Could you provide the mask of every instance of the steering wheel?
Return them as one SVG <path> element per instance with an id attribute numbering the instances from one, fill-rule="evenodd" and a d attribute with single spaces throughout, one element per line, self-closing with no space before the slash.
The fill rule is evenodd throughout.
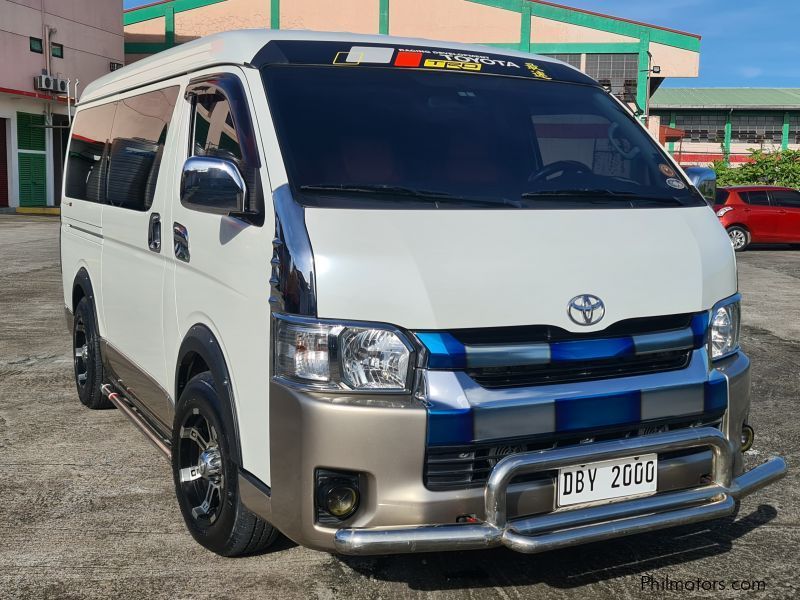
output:
<path id="1" fill-rule="evenodd" d="M 582 162 L 574 160 L 562 160 L 551 163 L 529 177 L 529 182 L 535 182 L 543 179 L 547 179 L 554 174 L 561 173 L 560 177 L 567 175 L 578 175 L 590 173 L 592 172 L 590 168 Z"/>

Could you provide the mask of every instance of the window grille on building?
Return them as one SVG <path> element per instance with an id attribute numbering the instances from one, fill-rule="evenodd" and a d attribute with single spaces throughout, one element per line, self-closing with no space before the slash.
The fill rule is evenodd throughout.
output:
<path id="1" fill-rule="evenodd" d="M 610 91 L 624 101 L 629 102 L 635 102 L 637 92 L 638 70 L 638 54 L 586 54 L 586 74 L 600 82 L 605 87 L 610 88 Z"/>
<path id="2" fill-rule="evenodd" d="M 724 113 L 717 113 L 710 112 L 706 113 L 677 113 L 675 120 L 675 127 L 684 131 L 685 135 L 684 140 L 694 142 L 723 143 L 725 138 L 725 127 L 728 116 Z"/>
<path id="3" fill-rule="evenodd" d="M 731 117 L 731 141 L 735 143 L 762 144 L 782 144 L 783 114 L 738 114 L 734 112 Z"/>
<path id="4" fill-rule="evenodd" d="M 562 61 L 576 68 L 581 69 L 581 54 L 545 54 L 545 56 Z"/>
<path id="5" fill-rule="evenodd" d="M 796 144 L 800 144 L 800 113 L 795 115 L 790 115 L 789 126 L 789 143 Z"/>

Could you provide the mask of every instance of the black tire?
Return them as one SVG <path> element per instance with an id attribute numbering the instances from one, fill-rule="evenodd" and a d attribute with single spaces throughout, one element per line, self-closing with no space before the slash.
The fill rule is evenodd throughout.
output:
<path id="1" fill-rule="evenodd" d="M 743 227 L 739 226 L 732 226 L 727 228 L 727 232 L 732 245 L 736 252 L 743 252 L 750 244 L 751 240 L 751 236 L 749 231 Z"/>
<path id="2" fill-rule="evenodd" d="M 84 405 L 93 410 L 113 408 L 113 404 L 103 395 L 101 390 L 104 376 L 102 360 L 93 304 L 87 297 L 83 297 L 76 306 L 73 327 L 73 359 L 75 380 L 79 399 Z"/>
<path id="3" fill-rule="evenodd" d="M 212 376 L 208 371 L 193 377 L 185 387 L 178 401 L 173 428 L 172 451 L 173 475 L 177 499 L 186 525 L 193 538 L 204 547 L 220 555 L 230 557 L 251 554 L 264 550 L 274 542 L 279 533 L 273 526 L 244 507 L 239 494 L 237 465 L 231 460 L 230 444 L 234 433 L 226 431 L 221 410 L 228 410 L 217 394 Z"/>

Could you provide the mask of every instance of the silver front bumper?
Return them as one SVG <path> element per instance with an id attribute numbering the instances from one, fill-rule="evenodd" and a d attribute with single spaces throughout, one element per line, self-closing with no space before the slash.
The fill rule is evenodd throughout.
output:
<path id="1" fill-rule="evenodd" d="M 511 455 L 500 461 L 492 471 L 484 491 L 485 521 L 481 523 L 447 524 L 403 527 L 348 528 L 338 530 L 335 535 L 335 549 L 344 554 L 362 555 L 478 549 L 503 545 L 520 552 L 535 553 L 647 531 L 723 517 L 735 511 L 735 501 L 783 477 L 788 469 L 783 458 L 775 457 L 733 479 L 734 452 L 724 435 L 715 428 L 691 428 L 634 438 Z M 713 456 L 711 480 L 707 485 L 637 499 L 581 508 L 561 509 L 547 514 L 508 520 L 506 510 L 508 486 L 515 477 L 590 462 L 695 448 L 710 448 Z"/>

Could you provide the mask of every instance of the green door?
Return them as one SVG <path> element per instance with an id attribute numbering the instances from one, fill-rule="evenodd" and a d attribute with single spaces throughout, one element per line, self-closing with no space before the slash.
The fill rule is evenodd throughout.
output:
<path id="1" fill-rule="evenodd" d="M 44 154 L 36 154 L 20 152 L 18 156 L 19 172 L 19 205 L 23 207 L 42 207 L 46 206 L 46 157 Z"/>
<path id="2" fill-rule="evenodd" d="M 17 117 L 17 132 L 19 175 L 19 206 L 43 207 L 47 205 L 46 178 L 46 132 L 44 115 L 18 112 Z"/>

